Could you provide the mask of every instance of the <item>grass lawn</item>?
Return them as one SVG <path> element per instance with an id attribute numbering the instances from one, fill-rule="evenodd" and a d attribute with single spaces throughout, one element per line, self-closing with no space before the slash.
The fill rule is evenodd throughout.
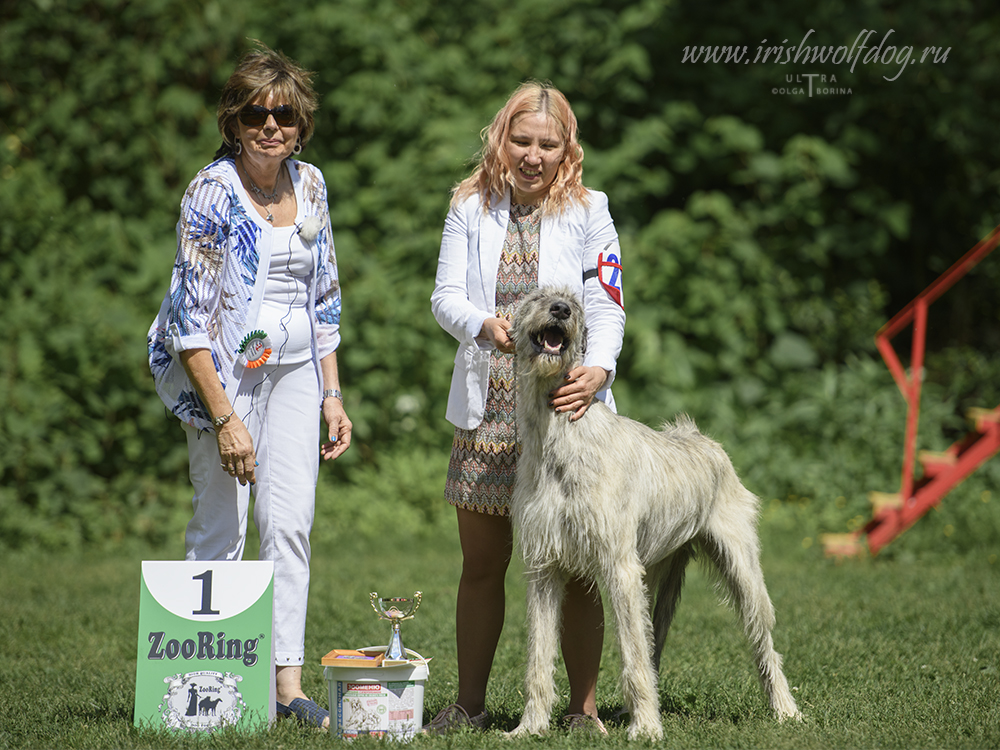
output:
<path id="1" fill-rule="evenodd" d="M 935 559 L 875 559 L 836 564 L 773 533 L 765 538 L 764 569 L 778 617 L 775 639 L 805 722 L 779 725 L 770 718 L 733 611 L 719 604 L 709 576 L 693 566 L 660 669 L 660 694 L 665 736 L 660 748 L 1000 748 L 1000 568 L 986 553 Z M 141 559 L 179 559 L 178 550 L 70 554 L 0 553 L 0 748 L 324 747 L 341 741 L 286 721 L 263 733 L 222 730 L 206 737 L 136 730 L 132 725 Z M 425 721 L 455 696 L 454 603 L 460 563 L 456 531 L 449 525 L 434 541 L 399 536 L 374 542 L 351 539 L 315 550 L 304 675 L 305 689 L 324 706 L 328 696 L 318 659 L 329 649 L 388 642 L 389 627 L 370 610 L 368 592 L 403 596 L 422 589 L 424 601 L 415 619 L 403 625 L 406 645 L 433 659 L 424 700 Z M 553 731 L 543 738 L 509 742 L 497 731 L 441 738 L 417 737 L 412 747 L 644 747 L 648 742 L 627 743 L 625 728 L 609 720 L 620 704 L 613 633 L 609 627 L 598 697 L 611 733 L 605 741 Z M 497 656 L 489 702 L 496 731 L 514 727 L 522 709 L 524 621 L 523 585 L 516 564 L 510 572 L 508 619 Z M 358 748 L 384 744 L 366 737 L 351 744 Z M 566 684 L 560 664 L 558 684 L 564 707 Z"/>

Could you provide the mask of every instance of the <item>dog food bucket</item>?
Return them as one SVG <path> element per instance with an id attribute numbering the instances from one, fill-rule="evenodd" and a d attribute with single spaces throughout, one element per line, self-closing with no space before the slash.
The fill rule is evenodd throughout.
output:
<path id="1" fill-rule="evenodd" d="M 363 734 L 407 741 L 423 727 L 423 706 L 424 686 L 429 674 L 427 663 L 420 655 L 406 649 L 411 661 L 403 664 L 367 668 L 324 666 L 324 677 L 328 684 L 331 719 L 330 733 L 346 738 L 353 738 Z"/>

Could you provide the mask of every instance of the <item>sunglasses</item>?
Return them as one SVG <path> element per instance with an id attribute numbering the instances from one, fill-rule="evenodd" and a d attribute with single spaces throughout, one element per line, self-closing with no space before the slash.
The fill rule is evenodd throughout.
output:
<path id="1" fill-rule="evenodd" d="M 267 120 L 268 116 L 273 116 L 277 125 L 281 127 L 290 127 L 296 125 L 297 117 L 295 110 L 290 105 L 284 105 L 271 109 L 258 105 L 248 105 L 239 112 L 238 117 L 245 126 L 258 128 L 264 125 Z"/>

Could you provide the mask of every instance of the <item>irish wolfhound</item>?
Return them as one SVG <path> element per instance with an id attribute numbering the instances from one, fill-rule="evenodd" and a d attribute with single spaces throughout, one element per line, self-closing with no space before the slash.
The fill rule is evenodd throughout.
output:
<path id="1" fill-rule="evenodd" d="M 686 416 L 658 431 L 620 416 L 596 400 L 580 420 L 572 422 L 549 407 L 550 393 L 582 359 L 586 334 L 582 307 L 570 289 L 546 288 L 528 293 L 517 310 L 511 330 L 516 349 L 517 423 L 522 447 L 510 513 L 527 569 L 528 650 L 525 711 L 513 734 L 538 733 L 547 729 L 555 699 L 553 676 L 565 584 L 571 575 L 602 581 L 613 614 L 622 664 L 622 691 L 632 718 L 628 736 L 662 737 L 657 685 L 659 660 L 678 599 L 687 563 L 698 550 L 717 567 L 741 616 L 744 629 L 754 651 L 760 683 L 778 720 L 800 716 L 772 642 L 774 612 L 762 575 L 756 526 L 759 500 L 741 484 L 725 451 L 700 433 Z"/>

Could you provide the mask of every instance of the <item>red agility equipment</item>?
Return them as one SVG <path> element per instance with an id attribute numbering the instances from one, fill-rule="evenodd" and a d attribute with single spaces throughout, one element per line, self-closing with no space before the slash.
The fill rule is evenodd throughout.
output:
<path id="1" fill-rule="evenodd" d="M 994 249 L 1000 240 L 1000 226 L 998 226 L 881 328 L 875 336 L 876 345 L 908 404 L 901 485 L 899 494 L 872 493 L 873 517 L 862 529 L 850 535 L 826 535 L 824 542 L 827 556 L 844 556 L 864 553 L 860 538 L 866 537 L 869 551 L 874 555 L 909 528 L 944 497 L 954 487 L 1000 450 L 1000 405 L 992 409 L 976 408 L 967 413 L 973 429 L 942 453 L 916 452 L 916 445 L 925 349 L 928 307 Z M 913 327 L 911 357 L 908 375 L 891 343 L 892 339 L 911 323 Z M 924 475 L 915 480 L 915 463 L 920 460 Z"/>

